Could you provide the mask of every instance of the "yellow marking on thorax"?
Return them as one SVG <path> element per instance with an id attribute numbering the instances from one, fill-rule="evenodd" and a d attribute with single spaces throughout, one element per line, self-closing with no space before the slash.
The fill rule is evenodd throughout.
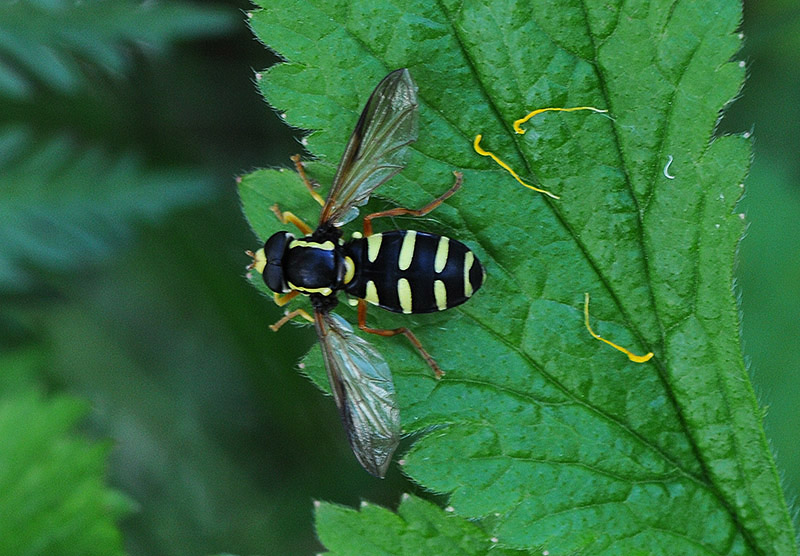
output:
<path id="1" fill-rule="evenodd" d="M 368 256 L 369 262 L 375 262 L 378 256 L 382 242 L 382 234 L 378 233 L 372 235 L 367 238 Z"/>
<path id="2" fill-rule="evenodd" d="M 368 280 L 366 284 L 366 289 L 364 299 L 368 302 L 377 305 L 379 304 L 379 299 L 377 291 L 375 284 L 372 280 Z"/>
<path id="3" fill-rule="evenodd" d="M 400 278 L 397 283 L 397 291 L 399 300 L 403 313 L 408 314 L 412 312 L 412 294 L 410 285 L 407 279 L 403 278 Z"/>
<path id="4" fill-rule="evenodd" d="M 349 284 L 352 280 L 354 276 L 355 270 L 355 266 L 354 262 L 350 256 L 346 256 L 344 260 L 345 269 L 344 284 Z"/>
<path id="5" fill-rule="evenodd" d="M 434 280 L 434 294 L 437 307 L 440 311 L 447 309 L 447 293 L 445 285 L 443 281 L 439 280 Z"/>
<path id="6" fill-rule="evenodd" d="M 464 262 L 464 289 L 466 297 L 470 297 L 473 293 L 473 288 L 469 277 L 471 269 L 474 263 L 474 255 L 471 251 L 467 251 Z"/>
<path id="7" fill-rule="evenodd" d="M 289 248 L 304 247 L 314 248 L 328 251 L 332 251 L 335 247 L 333 242 L 329 240 L 322 243 L 315 242 L 311 241 L 299 240 L 294 240 L 289 244 Z"/>
<path id="8" fill-rule="evenodd" d="M 324 296 L 330 296 L 333 292 L 330 287 L 314 288 L 308 288 L 300 287 L 288 282 L 289 287 L 294 290 L 307 294 L 314 293 L 318 293 Z"/>
<path id="9" fill-rule="evenodd" d="M 414 254 L 416 235 L 416 231 L 407 231 L 404 237 L 399 254 L 398 263 L 399 270 L 407 270 L 413 260 Z"/>
<path id="10" fill-rule="evenodd" d="M 446 265 L 449 253 L 449 238 L 445 237 L 441 237 L 438 245 L 435 257 L 434 269 L 436 273 L 441 273 Z"/>

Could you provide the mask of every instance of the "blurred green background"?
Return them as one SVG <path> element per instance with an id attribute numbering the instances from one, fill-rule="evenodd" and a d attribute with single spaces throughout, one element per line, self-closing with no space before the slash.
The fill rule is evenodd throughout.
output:
<path id="1" fill-rule="evenodd" d="M 312 500 L 323 499 L 353 505 L 364 499 L 395 507 L 401 492 L 415 489 L 393 468 L 384 482 L 365 474 L 351 455 L 332 402 L 294 369 L 297 358 L 313 344 L 312 330 L 288 326 L 275 335 L 266 328 L 282 313 L 244 281 L 245 249 L 258 246 L 239 209 L 234 178 L 257 167 L 289 165 L 288 156 L 301 151 L 298 132 L 288 129 L 257 94 L 254 72 L 274 64 L 278 59 L 252 37 L 246 25 L 247 1 L 223 0 L 182 4 L 184 17 L 162 28 L 126 23 L 132 2 L 106 0 L 105 6 L 121 5 L 94 22 L 106 51 L 80 33 L 70 35 L 69 2 L 20 2 L 26 9 L 61 10 L 62 33 L 52 37 L 6 20 L 16 34 L 0 43 L 0 196 L 0 326 L 0 350 L 7 354 L 31 348 L 42 356 L 41 382 L 52 392 L 66 391 L 89 401 L 92 409 L 83 429 L 95 439 L 113 438 L 109 481 L 137 504 L 121 525 L 131 555 L 234 553 L 308 554 L 320 549 L 312 530 Z M 743 57 L 751 74 L 741 96 L 720 123 L 720 133 L 753 130 L 755 158 L 740 211 L 747 214 L 748 232 L 741 245 L 736 290 L 742 300 L 744 349 L 761 403 L 768 408 L 766 424 L 790 500 L 800 492 L 800 410 L 800 355 L 796 349 L 800 308 L 800 127 L 800 8 L 794 0 L 746 2 Z"/>

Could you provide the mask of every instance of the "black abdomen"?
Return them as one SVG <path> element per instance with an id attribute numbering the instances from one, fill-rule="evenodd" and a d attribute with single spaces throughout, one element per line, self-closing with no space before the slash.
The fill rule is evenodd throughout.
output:
<path id="1" fill-rule="evenodd" d="M 345 255 L 352 259 L 355 267 L 353 278 L 345 284 L 345 290 L 350 294 L 391 311 L 407 313 L 421 313 L 434 312 L 456 306 L 464 302 L 482 286 L 485 272 L 478 258 L 461 242 L 441 236 L 424 232 L 399 230 L 375 234 L 367 238 L 352 239 L 344 245 Z"/>

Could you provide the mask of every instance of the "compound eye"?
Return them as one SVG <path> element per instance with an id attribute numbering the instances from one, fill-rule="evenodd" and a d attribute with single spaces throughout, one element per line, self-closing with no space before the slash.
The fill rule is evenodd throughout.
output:
<path id="1" fill-rule="evenodd" d="M 265 266 L 262 275 L 267 286 L 273 291 L 277 293 L 284 293 L 290 291 L 283 274 L 282 261 L 289 242 L 293 240 L 294 236 L 287 232 L 283 231 L 273 234 L 267 241 L 263 249 L 265 256 Z"/>
<path id="2" fill-rule="evenodd" d="M 277 293 L 285 293 L 289 291 L 289 287 L 284 278 L 282 266 L 278 265 L 268 264 L 263 274 L 263 278 L 267 286 L 273 291 Z"/>
<path id="3" fill-rule="evenodd" d="M 264 250 L 267 261 L 271 264 L 282 265 L 282 259 L 287 248 L 289 242 L 294 239 L 294 236 L 288 232 L 282 231 L 274 234 L 268 239 L 264 246 Z"/>

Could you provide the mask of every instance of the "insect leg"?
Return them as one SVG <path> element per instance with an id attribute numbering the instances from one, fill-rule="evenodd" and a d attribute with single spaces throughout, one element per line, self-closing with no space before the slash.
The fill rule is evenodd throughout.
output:
<path id="1" fill-rule="evenodd" d="M 305 171 L 300 155 L 293 155 L 291 158 L 299 175 L 308 189 L 311 195 L 320 205 L 324 206 L 324 200 L 314 189 L 314 184 L 308 177 Z"/>
<path id="2" fill-rule="evenodd" d="M 412 344 L 415 347 L 426 362 L 433 370 L 437 379 L 442 377 L 444 373 L 429 353 L 423 347 L 420 342 L 416 337 L 408 328 L 404 327 L 393 329 L 379 329 L 371 328 L 366 325 L 366 319 L 367 305 L 365 300 L 359 298 L 358 303 L 358 326 L 362 331 L 383 336 L 391 336 L 399 334 L 404 334 Z"/>
<path id="3" fill-rule="evenodd" d="M 432 202 L 420 209 L 416 210 L 404 208 L 397 208 L 385 211 L 373 213 L 365 216 L 363 224 L 364 226 L 364 236 L 369 237 L 372 233 L 372 225 L 371 220 L 380 217 L 405 215 L 422 216 L 430 212 L 440 205 L 445 200 L 456 192 L 461 186 L 463 179 L 462 173 L 455 171 L 455 182 L 449 190 L 439 197 L 433 200 Z"/>
<path id="4" fill-rule="evenodd" d="M 273 299 L 276 304 L 280 307 L 284 306 L 290 301 L 300 294 L 300 290 L 293 290 L 285 295 L 281 295 L 275 292 Z"/>
<path id="5" fill-rule="evenodd" d="M 273 331 L 277 331 L 285 324 L 289 321 L 298 316 L 299 316 L 311 322 L 314 322 L 314 318 L 310 315 L 303 309 L 296 309 L 283 316 L 280 320 L 273 324 L 268 327 Z"/>
<path id="6" fill-rule="evenodd" d="M 289 224 L 290 223 L 294 225 L 306 236 L 311 235 L 313 229 L 301 219 L 289 211 L 281 211 L 278 205 L 276 204 L 270 208 L 280 221 L 285 224 Z"/>
<path id="7" fill-rule="evenodd" d="M 291 212 L 287 211 L 281 211 L 276 203 L 271 209 L 282 223 L 286 224 L 290 223 L 294 225 L 306 236 L 311 235 L 313 229 L 301 219 Z M 299 155 L 293 155 L 291 158 L 300 177 L 312 196 L 320 205 L 324 205 L 324 201 L 320 195 L 314 190 L 314 185 L 308 177 L 305 171 L 303 164 Z"/>
<path id="8" fill-rule="evenodd" d="M 245 250 L 245 254 L 249 256 L 252 260 L 252 262 L 246 266 L 246 270 L 251 270 L 255 268 L 256 264 L 256 255 L 253 251 L 249 250 Z"/>

